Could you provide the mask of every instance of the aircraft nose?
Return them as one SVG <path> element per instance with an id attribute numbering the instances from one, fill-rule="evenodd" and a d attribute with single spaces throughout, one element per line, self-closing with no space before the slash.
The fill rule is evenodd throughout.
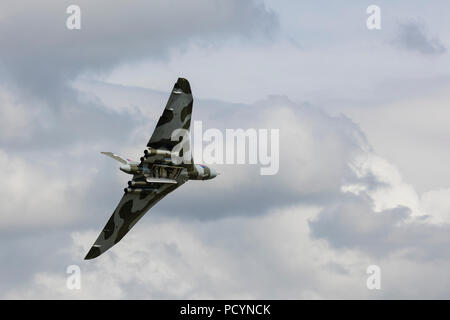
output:
<path id="1" fill-rule="evenodd" d="M 131 172 L 131 168 L 129 164 L 124 165 L 120 166 L 120 170 L 126 173 L 127 173 Z"/>
<path id="2" fill-rule="evenodd" d="M 209 178 L 211 179 L 215 178 L 218 174 L 215 170 L 211 168 L 210 171 L 210 173 Z"/>

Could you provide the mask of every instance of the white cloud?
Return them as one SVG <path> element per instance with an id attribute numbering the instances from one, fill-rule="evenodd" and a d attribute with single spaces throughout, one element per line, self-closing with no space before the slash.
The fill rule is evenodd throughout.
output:
<path id="1" fill-rule="evenodd" d="M 346 113 L 359 124 L 368 137 L 377 154 L 389 159 L 396 167 L 400 168 L 405 179 L 413 185 L 419 193 L 427 192 L 432 189 L 447 189 L 450 178 L 450 169 L 447 164 L 450 160 L 450 154 L 446 137 L 450 135 L 450 131 L 447 120 L 449 116 L 448 101 L 450 97 L 448 82 L 443 89 L 437 83 L 435 91 L 426 93 L 422 92 L 420 96 L 408 95 L 400 99 L 378 104 L 369 108 L 353 107 L 346 108 Z"/>
<path id="2" fill-rule="evenodd" d="M 252 1 L 195 0 L 188 2 L 158 1 L 149 2 L 136 0 L 112 4 L 108 1 L 98 1 L 94 4 L 89 1 L 81 0 L 76 3 L 81 9 L 81 30 L 67 30 L 65 21 L 67 19 L 66 8 L 73 3 L 69 1 L 55 2 L 42 0 L 39 4 L 31 2 L 24 5 L 1 5 L 2 14 L 1 19 L 0 40 L 3 44 L 3 49 L 0 53 L 2 76 L 7 79 L 9 85 L 16 85 L 21 89 L 22 93 L 50 101 L 55 108 L 59 108 L 60 102 L 69 97 L 73 99 L 73 93 L 67 87 L 68 82 L 85 73 L 89 74 L 106 72 L 121 62 L 137 61 L 145 57 L 152 57 L 160 61 L 166 59 L 171 49 L 184 47 L 191 41 L 208 44 L 221 44 L 224 39 L 233 38 L 251 39 L 256 38 L 264 38 L 277 29 L 277 17 L 260 2 Z M 14 30 L 13 34 L 7 30 Z"/>
<path id="3" fill-rule="evenodd" d="M 63 267 L 59 272 L 38 272 L 26 288 L 20 288 L 4 293 L 3 298 L 15 299 L 35 297 L 65 299 L 91 298 L 104 299 L 131 299 L 135 298 L 158 299 L 271 299 L 286 298 L 290 299 L 375 298 L 422 298 L 425 291 L 428 297 L 447 297 L 446 287 L 450 280 L 445 276 L 438 279 L 433 275 L 449 265 L 448 261 L 438 264 L 425 261 L 417 263 L 401 255 L 377 258 L 360 251 L 343 249 L 337 250 L 330 248 L 325 241 L 310 239 L 308 220 L 316 216 L 320 209 L 312 207 L 296 206 L 279 209 L 257 218 L 235 217 L 205 223 L 148 217 L 108 254 L 100 257 L 96 260 L 80 262 L 82 282 L 81 290 L 67 290 L 66 285 L 67 276 Z M 82 259 L 97 231 L 73 233 L 73 244 L 70 250 L 75 259 Z M 371 291 L 366 288 L 366 267 L 372 264 L 380 265 L 382 273 L 382 291 Z"/>
<path id="4" fill-rule="evenodd" d="M 7 230 L 37 228 L 53 226 L 61 226 L 79 219 L 82 212 L 80 202 L 86 195 L 91 179 L 87 176 L 75 176 L 71 174 L 61 174 L 61 168 L 49 161 L 45 164 L 37 164 L 16 156 L 10 156 L 4 150 L 0 150 L 0 176 L 3 187 L 0 192 L 0 201 L 2 205 L 2 219 L 0 219 L 0 229 Z"/>
<path id="5" fill-rule="evenodd" d="M 373 153 L 363 153 L 353 159 L 349 164 L 354 171 L 359 181 L 354 184 L 343 185 L 340 190 L 351 192 L 359 196 L 363 191 L 372 199 L 375 213 L 389 209 L 393 209 L 400 206 L 408 207 L 411 211 L 413 216 L 419 216 L 424 214 L 420 208 L 418 195 L 412 185 L 405 183 L 398 169 L 389 162 Z M 363 183 L 364 179 L 369 177 L 373 178 L 372 183 Z M 377 185 L 372 185 L 374 181 Z"/>
<path id="6" fill-rule="evenodd" d="M 24 105 L 19 103 L 15 103 L 10 95 L 5 90 L 1 90 L 0 93 L 0 133 L 3 139 L 11 139 L 16 138 L 27 137 L 29 133 L 27 128 L 31 120 L 31 116 L 27 109 Z"/>
<path id="7" fill-rule="evenodd" d="M 232 218 L 206 223 L 148 219 L 127 236 L 127 240 L 120 243 L 111 254 L 81 265 L 82 275 L 82 291 L 66 290 L 64 270 L 59 273 L 44 273 L 36 275 L 29 287 L 22 291 L 18 290 L 6 294 L 5 298 L 32 298 L 39 292 L 40 297 L 49 298 L 156 298 L 209 298 L 312 298 L 329 297 L 335 291 L 350 296 L 366 292 L 363 266 L 348 262 L 353 254 L 337 254 L 327 248 L 326 244 L 309 240 L 306 219 L 315 213 L 317 209 L 299 206 L 278 210 L 260 218 Z M 96 232 L 73 233 L 74 244 L 72 249 L 74 254 L 81 259 Z M 350 281 L 352 290 L 348 286 Z"/>
<path id="8" fill-rule="evenodd" d="M 413 187 L 404 182 L 398 169 L 373 151 L 358 127 L 344 116 L 332 117 L 314 107 L 294 103 L 285 97 L 274 96 L 245 108 L 228 105 L 227 114 L 218 120 L 208 117 L 218 109 L 204 111 L 205 101 L 196 100 L 196 111 L 212 126 L 219 123 L 236 127 L 273 127 L 282 124 L 280 135 L 283 170 L 268 182 L 260 179 L 256 168 L 227 166 L 221 170 L 226 177 L 203 183 L 189 183 L 152 210 L 117 246 L 96 260 L 80 262 L 99 231 L 91 227 L 89 232 L 84 227 L 73 233 L 73 245 L 65 250 L 71 261 L 79 261 L 83 279 L 82 291 L 68 291 L 65 286 L 66 272 L 36 271 L 26 290 L 19 287 L 4 292 L 6 298 L 31 298 L 37 295 L 47 298 L 309 298 L 415 297 L 407 288 L 392 287 L 403 277 L 401 269 L 413 261 L 422 263 L 415 271 L 419 273 L 439 270 L 427 264 L 424 257 L 447 259 L 433 249 L 449 243 L 444 230 L 436 232 L 442 220 L 428 219 L 435 224 L 420 220 L 421 214 L 440 214 L 446 207 L 443 195 L 431 192 L 420 199 Z M 366 266 L 377 262 L 388 275 L 390 289 L 377 294 L 366 290 Z M 69 199 L 59 198 L 55 201 L 49 194 L 64 191 L 68 186 L 56 177 L 48 179 L 51 192 L 38 194 L 39 208 L 51 211 L 68 203 Z M 18 179 L 17 186 L 23 188 L 26 174 L 17 175 L 18 167 L 34 173 L 33 182 L 45 179 L 38 167 L 28 170 L 23 160 L 10 158 L 3 154 L 3 163 L 10 180 Z M 139 116 L 141 105 L 137 100 L 135 109 L 125 105 L 113 111 Z M 130 150 L 140 151 L 142 142 L 139 137 L 134 137 Z M 422 235 L 434 237 L 420 245 L 417 240 Z M 154 94 L 149 91 L 141 96 L 156 101 Z M 227 200 L 227 206 L 222 205 L 225 191 L 225 199 L 233 198 L 234 206 Z M 72 152 L 80 157 L 84 154 L 82 149 Z M 437 292 L 442 294 L 442 287 L 434 282 Z M 351 197 L 343 191 L 352 191 L 355 195 Z M 122 94 L 127 95 L 128 90 L 124 86 Z M 42 224 L 49 217 L 43 215 Z M 259 206 L 253 201 L 258 196 Z M 430 285 L 420 282 L 425 289 Z M 122 95 L 115 93 L 120 102 Z M 172 211 L 182 211 L 178 216 Z"/>
<path id="9" fill-rule="evenodd" d="M 445 223 L 450 224 L 450 189 L 438 189 L 425 192 L 421 197 L 421 205 L 424 211 L 430 214 L 431 218 L 434 223 L 441 224 Z"/>
<path id="10" fill-rule="evenodd" d="M 2 291 L 5 298 L 322 298 L 448 298 L 449 277 L 444 276 L 450 264 L 447 249 L 450 244 L 447 153 L 447 95 L 421 99 L 448 85 L 449 62 L 444 53 L 431 58 L 393 50 L 388 44 L 393 17 L 418 11 L 390 3 L 391 15 L 384 18 L 383 33 L 367 33 L 355 7 L 338 6 L 344 21 L 338 26 L 320 6 L 308 8 L 325 23 L 318 27 L 315 15 L 303 16 L 292 7 L 288 11 L 290 37 L 304 36 L 297 39 L 241 43 L 277 27 L 277 16 L 256 2 L 197 1 L 178 8 L 176 13 L 166 1 L 152 4 L 152 11 L 128 4 L 111 6 L 108 15 L 102 8 L 80 3 L 94 20 L 82 22 L 88 33 L 67 33 L 64 22 L 64 8 L 41 3 L 23 8 L 11 6 L 1 12 L 2 32 L 2 80 L 16 92 L 2 92 L 0 174 L 5 187 L 0 193 L 3 217 L 0 227 L 12 236 L 0 244 L 7 248 L 1 273 L 10 285 Z M 222 166 L 222 175 L 211 182 L 191 182 L 160 203 L 113 249 L 92 262 L 81 260 L 120 197 L 126 176 L 115 170 L 117 166 L 97 153 L 108 149 L 132 157 L 140 154 L 166 101 L 166 93 L 178 76 L 190 78 L 195 97 L 194 118 L 203 120 L 206 128 L 264 127 L 281 129 L 281 165 L 279 175 L 261 178 L 257 166 Z M 67 291 L 64 263 L 81 265 L 84 279 L 82 291 Z M 366 266 L 377 263 L 382 269 L 382 292 L 366 290 Z M 38 241 L 40 250 L 25 250 L 33 239 L 39 238 L 50 228 L 74 237 L 70 246 L 61 235 Z M 107 80 L 122 83 L 122 87 L 91 81 L 98 73 L 117 66 L 124 62 Z M 448 21 L 437 17 L 441 40 L 446 43 Z M 246 105 L 200 100 L 196 96 L 251 103 Z M 127 87 L 131 84 L 156 88 L 164 92 Z M 65 87 L 83 71 L 81 79 L 71 88 Z M 327 110 L 291 101 L 306 100 Z M 25 277 L 13 278 L 18 267 Z M 142 64 L 131 64 L 144 57 L 151 57 Z M 35 32 L 49 34 L 46 38 L 36 37 Z M 48 264 L 42 262 L 42 252 L 46 252 Z M 268 94 L 279 94 L 259 101 Z M 32 23 L 40 28 L 27 28 Z"/>

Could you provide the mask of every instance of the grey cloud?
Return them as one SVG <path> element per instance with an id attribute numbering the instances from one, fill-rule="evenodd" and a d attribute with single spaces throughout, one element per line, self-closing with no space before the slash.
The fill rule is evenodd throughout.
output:
<path id="1" fill-rule="evenodd" d="M 92 240 L 104 225 L 120 198 L 127 177 L 117 170 L 117 164 L 100 155 L 98 151 L 112 151 L 135 158 L 139 156 L 167 99 L 167 93 L 111 85 L 87 84 L 89 95 L 82 94 L 68 85 L 81 74 L 106 72 L 119 63 L 139 60 L 143 58 L 166 59 L 171 48 L 187 46 L 192 41 L 210 44 L 237 36 L 251 38 L 276 28 L 277 18 L 272 12 L 252 1 L 199 1 L 179 4 L 175 10 L 164 2 L 129 2 L 125 5 L 102 2 L 95 8 L 86 2 L 78 2 L 82 8 L 83 23 L 81 32 L 65 30 L 65 8 L 70 2 L 56 4 L 48 2 L 9 5 L 0 11 L 0 25 L 2 85 L 13 91 L 27 111 L 38 110 L 30 122 L 21 125 L 20 130 L 30 130 L 29 136 L 15 137 L 13 128 L 0 138 L 1 148 L 15 160 L 21 158 L 32 165 L 29 171 L 17 166 L 14 172 L 22 178 L 26 187 L 34 181 L 33 198 L 52 183 L 65 184 L 80 177 L 88 183 L 67 187 L 63 205 L 49 210 L 44 201 L 31 208 L 14 188 L 5 188 L 1 191 L 2 209 L 13 200 L 20 204 L 2 215 L 15 218 L 14 224 L 2 229 L 0 279 L 3 297 L 75 297 L 64 288 L 67 264 L 81 264 L 85 278 L 80 297 L 183 298 L 249 298 L 372 297 L 364 287 L 366 262 L 375 258 L 394 265 L 382 269 L 387 280 L 392 269 L 400 270 L 400 276 L 385 283 L 396 284 L 395 290 L 383 290 L 382 294 L 393 298 L 415 296 L 402 280 L 403 272 L 416 282 L 418 297 L 423 297 L 421 289 L 428 289 L 429 296 L 448 297 L 448 277 L 436 275 L 448 269 L 448 226 L 428 224 L 426 218 L 406 224 L 411 215 L 410 209 L 403 206 L 374 213 L 371 200 L 363 195 L 353 196 L 340 192 L 341 183 L 365 184 L 370 192 L 384 185 L 375 175 L 357 176 L 347 165 L 356 153 L 372 151 L 364 134 L 352 120 L 344 116 L 331 116 L 308 104 L 293 102 L 284 96 L 273 96 L 251 105 L 195 99 L 194 118 L 204 120 L 204 128 L 281 128 L 281 170 L 278 176 L 260 177 L 257 166 L 224 166 L 219 169 L 224 174 L 212 181 L 201 183 L 191 182 L 157 205 L 114 250 L 89 264 L 81 260 Z M 443 45 L 420 28 L 405 30 L 402 47 L 426 54 L 439 54 Z M 311 213 L 297 204 L 323 208 L 316 218 L 305 224 Z M 65 217 L 69 214 L 71 219 L 48 221 L 52 216 Z M 26 180 L 32 172 L 40 173 L 37 179 Z M 392 257 L 400 252 L 407 263 Z M 9 166 L 0 168 L 0 174 L 8 173 Z M 27 216 L 28 228 L 21 225 Z M 75 242 L 68 240 L 71 233 Z"/>
<path id="2" fill-rule="evenodd" d="M 254 36 L 262 36 L 277 28 L 277 19 L 274 13 L 255 1 L 219 0 L 215 1 L 199 0 L 175 3 L 166 1 L 142 1 L 138 0 L 123 2 L 98 1 L 94 4 L 87 0 L 77 2 L 81 9 L 82 22 L 81 30 L 67 30 L 65 22 L 67 18 L 66 8 L 73 3 L 69 1 L 47 1 L 11 4 L 4 3 L 1 8 L 2 14 L 0 21 L 0 39 L 2 46 L 0 61 L 8 77 L 13 80 L 15 85 L 26 93 L 46 99 L 57 105 L 63 102 L 70 92 L 67 83 L 82 73 L 105 72 L 120 62 L 127 62 L 150 57 L 158 59 L 165 59 L 170 49 L 184 47 L 191 41 L 198 41 L 208 43 L 220 43 L 224 39 L 237 36 L 247 37 Z"/>
<path id="3" fill-rule="evenodd" d="M 27 281 L 28 286 L 23 285 L 3 291 L 3 297 L 17 297 L 34 298 L 39 291 L 42 298 L 137 298 L 168 299 L 179 298 L 256 298 L 319 297 L 318 286 L 330 286 L 316 272 L 333 273 L 338 272 L 338 277 L 350 278 L 353 273 L 330 270 L 329 265 L 315 259 L 319 253 L 310 248 L 306 233 L 297 231 L 305 226 L 304 221 L 297 220 L 295 215 L 286 212 L 264 217 L 260 219 L 244 218 L 232 218 L 205 224 L 197 221 L 181 222 L 170 219 L 155 219 L 150 223 L 142 222 L 127 242 L 121 242 L 111 254 L 89 262 L 84 261 L 76 262 L 76 259 L 82 259 L 83 243 L 94 234 L 85 232 L 73 234 L 74 243 L 70 249 L 72 261 L 68 255 L 59 257 L 66 263 L 74 263 L 80 265 L 82 272 L 82 290 L 72 291 L 65 289 L 65 266 L 59 269 L 35 270 L 36 277 Z M 138 272 L 127 272 L 135 268 L 139 268 Z"/>
<path id="4" fill-rule="evenodd" d="M 309 224 L 312 232 L 312 236 L 318 238 L 325 238 L 333 246 L 337 248 L 355 248 L 377 254 L 381 253 L 385 254 L 394 249 L 388 242 L 395 230 L 395 225 L 404 220 L 409 216 L 409 209 L 404 207 L 378 212 L 374 212 L 371 206 L 371 200 L 364 197 L 352 195 L 343 195 L 339 202 L 331 205 L 322 210 L 318 216 L 311 220 Z"/>
<path id="5" fill-rule="evenodd" d="M 273 177 L 260 177 L 257 167 L 223 166 L 223 176 L 202 183 L 190 182 L 158 204 L 112 252 L 93 264 L 82 264 L 87 283 L 103 274 L 112 263 L 126 270 L 141 266 L 142 273 L 128 278 L 117 271 L 106 272 L 107 290 L 87 285 L 81 297 L 161 298 L 236 297 L 337 297 L 361 297 L 360 283 L 353 284 L 364 267 L 347 264 L 332 257 L 299 270 L 298 261 L 309 262 L 314 259 L 314 250 L 305 258 L 303 253 L 292 261 L 292 254 L 302 242 L 308 248 L 315 247 L 315 239 L 325 239 L 332 249 L 356 249 L 360 254 L 383 259 L 401 250 L 408 250 L 407 258 L 416 260 L 445 259 L 444 249 L 448 243 L 447 228 L 418 223 L 398 228 L 410 215 L 409 209 L 402 207 L 374 214 L 370 200 L 363 195 L 353 196 L 340 192 L 341 183 L 365 183 L 370 191 L 385 185 L 375 174 L 357 177 L 347 164 L 358 153 L 372 151 L 359 127 L 345 116 L 331 116 L 308 104 L 295 103 L 282 96 L 273 96 L 252 105 L 231 104 L 196 99 L 192 118 L 203 120 L 204 128 L 280 128 L 281 172 Z M 89 168 L 98 169 L 87 189 L 87 196 L 80 200 L 82 213 L 57 228 L 61 233 L 38 243 L 43 248 L 50 248 L 48 262 L 39 265 L 38 270 L 29 263 L 20 267 L 18 274 L 5 284 L 6 297 L 24 296 L 31 297 L 42 291 L 51 296 L 74 297 L 63 287 L 66 265 L 79 262 L 87 248 L 80 248 L 80 242 L 89 246 L 119 201 L 122 187 L 117 176 L 126 181 L 114 162 L 99 155 L 97 142 L 87 140 L 79 154 L 72 156 L 69 148 L 50 152 L 66 159 L 56 173 L 67 180 L 81 171 L 87 176 Z M 116 130 L 124 132 L 124 138 L 136 152 L 122 155 L 136 158 L 140 153 L 168 95 L 160 92 L 91 82 L 82 91 L 82 95 L 98 93 L 96 101 L 115 117 L 142 118 L 143 122 L 138 128 L 139 134 L 126 129 L 127 123 L 117 124 Z M 23 247 L 34 239 L 21 229 L 11 229 L 11 236 L 4 243 L 14 255 L 1 267 L 4 274 L 12 272 L 18 262 L 39 259 Z M 299 204 L 325 208 L 308 224 L 304 222 L 310 215 L 303 210 L 289 209 Z M 205 269 L 198 269 L 190 250 L 207 253 Z M 278 225 L 278 217 L 273 210 L 294 210 L 284 224 Z M 340 280 L 344 279 L 354 291 L 330 289 L 330 277 L 337 279 L 334 288 L 342 288 Z M 100 144 L 119 154 L 124 146 L 106 140 Z M 34 235 L 48 233 L 51 228 L 43 222 L 36 225 Z M 248 290 L 242 292 L 241 268 L 255 271 L 244 277 Z M 76 248 L 66 240 L 73 231 L 77 242 Z M 50 156 L 37 151 L 34 155 L 40 160 Z M 296 230 L 300 220 L 309 230 Z M 287 238 L 279 241 L 287 228 L 292 228 Z M 292 246 L 287 252 L 279 252 L 288 242 Z M 182 275 L 184 280 L 173 280 L 170 274 Z M 322 281 L 316 270 L 329 277 Z M 262 229 L 267 242 L 259 241 Z M 275 226 L 279 234 L 268 235 Z M 92 231 L 83 239 L 84 229 Z M 27 283 L 34 288 L 28 294 Z M 403 290 L 393 296 L 405 296 Z M 154 260 L 159 264 L 155 270 Z M 243 179 L 233 184 L 242 175 Z M 222 281 L 229 278 L 238 280 Z M 168 275 L 159 270 L 167 270 Z"/>
<path id="6" fill-rule="evenodd" d="M 272 209 L 299 203 L 313 205 L 318 203 L 325 204 L 339 197 L 339 186 L 342 178 L 351 174 L 346 165 L 346 160 L 366 142 L 358 127 L 344 116 L 332 117 L 309 105 L 295 103 L 283 96 L 272 96 L 253 105 L 231 104 L 224 102 L 196 100 L 192 118 L 203 121 L 204 128 L 280 128 L 281 140 L 280 174 L 268 177 L 259 176 L 259 166 L 224 166 L 218 169 L 224 174 L 212 181 L 199 182 L 191 181 L 159 203 L 142 221 L 169 218 L 176 220 L 217 222 L 230 217 L 264 217 Z M 44 248 L 54 248 L 48 254 L 55 258 L 55 242 L 67 249 L 66 237 L 68 233 L 88 229 L 97 232 L 101 229 L 119 201 L 126 178 L 118 169 L 115 162 L 100 155 L 98 151 L 113 151 L 135 159 L 140 155 L 167 99 L 168 93 L 89 82 L 79 94 L 84 97 L 84 103 L 79 110 L 81 116 L 67 118 L 52 131 L 58 143 L 38 143 L 27 153 L 4 145 L 10 151 L 33 164 L 33 171 L 42 173 L 50 181 L 54 178 L 63 183 L 68 183 L 75 178 L 83 178 L 88 183 L 77 186 L 85 193 L 80 196 L 73 192 L 76 185 L 67 190 L 71 193 L 66 199 L 67 211 L 58 207 L 61 212 L 42 212 L 41 208 L 17 207 L 23 213 L 35 218 L 30 222 L 36 235 L 50 232 L 56 226 L 60 232 L 61 241 L 50 240 L 39 244 Z M 1 266 L 5 273 L 10 272 L 14 261 L 31 260 L 37 258 L 21 248 L 17 241 L 27 241 L 30 229 L 16 225 L 8 230 L 10 237 L 4 244 L 16 253 L 10 264 Z M 94 131 L 83 132 L 84 123 L 100 122 Z M 54 214 L 65 218 L 54 226 L 47 217 Z M 35 273 L 32 266 L 22 266 L 20 274 Z M 65 130 L 81 135 L 81 139 L 72 139 Z M 5 190 L 3 196 L 7 199 L 12 191 Z M 122 150 L 136 150 L 136 153 L 123 153 Z M 65 256 L 63 261 L 70 263 L 70 257 Z M 167 293 L 161 292 L 160 296 L 166 297 Z M 66 107 L 60 114 L 71 108 Z M 92 119 L 83 119 L 90 115 Z M 45 182 L 41 188 L 47 187 Z M 69 211 L 72 216 L 67 217 Z"/>
<path id="7" fill-rule="evenodd" d="M 280 129 L 280 172 L 273 176 L 261 176 L 259 172 L 261 165 L 211 165 L 223 174 L 213 181 L 198 182 L 192 181 L 162 202 L 155 209 L 163 214 L 184 219 L 198 219 L 205 220 L 218 219 L 232 215 L 245 215 L 258 216 L 275 207 L 300 203 L 313 205 L 330 203 L 340 197 L 340 185 L 343 180 L 350 181 L 355 178 L 347 163 L 354 154 L 364 149 L 370 149 L 365 137 L 357 125 L 343 115 L 332 117 L 315 107 L 308 104 L 295 103 L 282 96 L 271 96 L 252 105 L 234 104 L 217 101 L 194 99 L 193 120 L 202 120 L 204 130 L 215 127 L 225 134 L 225 129 L 251 128 Z M 89 85 L 79 85 L 85 94 L 97 94 L 98 99 L 132 117 L 141 117 L 146 119 L 147 125 L 140 127 L 140 134 L 127 141 L 139 154 L 125 154 L 125 156 L 137 159 L 140 155 L 168 96 L 156 91 L 90 82 Z M 108 142 L 115 153 L 121 145 Z M 127 131 L 121 126 L 116 128 L 122 132 Z M 134 112 L 137 105 L 138 113 Z M 194 161 L 201 162 L 199 158 Z"/>
<path id="8" fill-rule="evenodd" d="M 68 265 L 76 263 L 62 248 L 70 246 L 71 242 L 70 234 L 65 229 L 53 230 L 45 232 L 28 231 L 19 237 L 13 233 L 2 233 L 0 244 L 0 271 L 0 290 L 5 291 L 21 288 L 23 284 L 33 281 L 34 273 L 43 272 L 64 272 Z M 22 289 L 26 290 L 26 285 Z"/>
<path id="9" fill-rule="evenodd" d="M 199 0 L 177 3 L 176 8 L 168 1 L 135 1 L 111 4 L 108 0 L 92 3 L 88 1 L 76 2 L 81 7 L 82 21 L 82 30 L 68 30 L 65 25 L 66 9 L 73 2 L 67 1 L 55 3 L 51 1 L 8 4 L 1 5 L 0 28 L 0 40 L 3 48 L 0 53 L 1 89 L 9 92 L 15 104 L 0 110 L 2 123 L 0 146 L 10 152 L 25 153 L 33 150 L 62 148 L 95 141 L 107 144 L 107 140 L 122 144 L 127 135 L 121 129 L 128 131 L 142 124 L 141 117 L 111 112 L 102 102 L 82 97 L 71 85 L 74 79 L 83 74 L 96 74 L 108 71 L 122 62 L 131 62 L 144 58 L 167 59 L 170 49 L 184 47 L 193 41 L 219 44 L 232 37 L 264 37 L 271 30 L 275 30 L 278 22 L 275 14 L 256 1 L 213 1 Z M 27 121 L 17 121 L 25 116 Z M 7 103 L 0 98 L 0 103 Z"/>
<path id="10" fill-rule="evenodd" d="M 0 146 L 12 152 L 21 154 L 31 152 L 69 148 L 82 143 L 107 143 L 110 141 L 114 141 L 119 144 L 125 143 L 128 139 L 126 131 L 141 124 L 139 117 L 132 117 L 126 114 L 119 114 L 109 111 L 103 106 L 92 102 L 88 103 L 77 103 L 79 100 L 73 101 L 66 101 L 63 108 L 56 110 L 48 107 L 48 105 L 36 107 L 35 113 L 30 112 L 30 119 L 26 126 L 18 129 L 17 136 L 0 136 Z M 26 106 L 24 113 L 33 108 L 33 99 L 21 99 Z M 4 111 L 0 111 L 1 116 Z"/>
<path id="11" fill-rule="evenodd" d="M 418 52 L 422 54 L 429 55 L 437 55 L 445 53 L 447 49 L 444 45 L 439 38 L 430 36 L 424 24 L 416 21 L 410 21 L 403 23 L 399 24 L 398 29 L 398 34 L 395 40 L 394 39 L 394 44 L 399 47 L 404 49 Z"/>
<path id="12" fill-rule="evenodd" d="M 438 225 L 429 223 L 427 217 L 416 218 L 411 221 L 411 209 L 402 206 L 377 212 L 373 210 L 373 202 L 365 196 L 343 195 L 339 201 L 323 209 L 315 218 L 310 220 L 311 235 L 317 239 L 326 239 L 332 247 L 340 249 L 355 249 L 375 257 L 388 257 L 399 253 L 409 259 L 420 261 L 446 260 L 450 257 L 447 249 L 450 245 L 450 225 Z"/>

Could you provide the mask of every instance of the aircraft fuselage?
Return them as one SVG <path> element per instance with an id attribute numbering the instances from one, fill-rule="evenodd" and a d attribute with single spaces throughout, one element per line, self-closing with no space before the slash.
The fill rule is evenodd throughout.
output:
<path id="1" fill-rule="evenodd" d="M 185 176 L 186 180 L 207 180 L 215 178 L 217 176 L 217 172 L 213 169 L 207 166 L 199 164 L 189 165 L 190 166 L 183 165 L 177 166 L 169 164 L 154 164 L 146 166 L 146 165 L 135 163 L 129 163 L 120 167 L 120 170 L 128 174 L 135 175 L 142 174 L 147 176 L 151 176 L 155 178 L 170 178 L 175 179 L 179 177 Z"/>

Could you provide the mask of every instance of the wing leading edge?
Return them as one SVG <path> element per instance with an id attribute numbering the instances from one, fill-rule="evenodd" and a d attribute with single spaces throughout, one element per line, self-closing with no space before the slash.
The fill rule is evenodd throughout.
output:
<path id="1" fill-rule="evenodd" d="M 168 194 L 176 189 L 183 184 L 187 180 L 179 179 L 158 179 L 154 180 L 150 177 L 134 175 L 133 181 L 144 182 L 144 187 L 134 191 L 125 193 L 105 226 L 95 242 L 84 259 L 92 259 L 102 254 L 121 240 L 142 217 L 147 211 Z M 172 141 L 172 133 L 177 129 L 182 129 L 189 130 L 190 126 L 193 103 L 193 99 L 189 82 L 183 78 L 179 78 L 175 84 L 163 113 L 159 120 L 153 133 L 147 145 L 150 148 L 172 151 L 173 147 L 180 141 Z M 110 152 L 101 152 L 104 154 L 124 164 L 130 161 Z M 153 166 L 153 163 L 147 162 L 146 166 Z M 143 164 L 142 157 L 141 159 L 141 166 Z"/>
<path id="2" fill-rule="evenodd" d="M 175 84 L 165 108 L 147 145 L 147 147 L 158 149 L 172 150 L 175 145 L 179 143 L 179 141 L 172 141 L 171 138 L 173 132 L 177 129 L 182 129 L 189 130 L 190 126 L 193 103 L 193 99 L 189 82 L 183 78 L 179 78 Z"/>
<path id="3" fill-rule="evenodd" d="M 147 211 L 168 194 L 173 191 L 184 183 L 184 181 L 180 181 L 176 184 L 155 184 L 155 188 L 150 191 L 144 191 L 139 193 L 133 192 L 125 193 L 120 201 L 118 205 L 102 231 L 86 256 L 85 259 L 92 259 L 102 254 L 121 240 L 131 229 Z"/>

